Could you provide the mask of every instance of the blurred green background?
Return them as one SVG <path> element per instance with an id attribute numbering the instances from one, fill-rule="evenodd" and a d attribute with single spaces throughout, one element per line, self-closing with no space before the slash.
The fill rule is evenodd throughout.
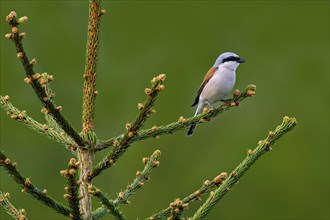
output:
<path id="1" fill-rule="evenodd" d="M 123 132 L 125 123 L 133 121 L 138 112 L 136 103 L 145 101 L 144 88 L 149 86 L 152 77 L 161 73 L 167 73 L 166 90 L 160 94 L 155 106 L 157 113 L 151 117 L 145 127 L 166 124 L 177 120 L 180 116 L 191 117 L 196 109 L 190 108 L 201 80 L 220 53 L 227 51 L 235 52 L 248 61 L 238 68 L 235 88 L 242 89 L 250 83 L 257 85 L 257 95 L 241 103 L 240 107 L 226 112 L 212 122 L 200 125 L 192 137 L 186 137 L 184 131 L 136 143 L 115 166 L 96 178 L 94 183 L 112 198 L 134 178 L 136 171 L 143 168 L 141 158 L 150 155 L 156 148 L 162 151 L 161 166 L 152 172 L 151 179 L 131 200 L 131 205 L 123 206 L 124 212 L 129 219 L 142 219 L 167 206 L 177 197 L 182 198 L 200 187 L 205 179 L 211 179 L 223 171 L 229 172 L 241 162 L 249 148 L 254 148 L 259 140 L 265 138 L 268 132 L 281 122 L 284 115 L 296 117 L 299 123 L 295 129 L 277 142 L 272 151 L 259 160 L 209 215 L 209 219 L 329 219 L 329 1 L 102 1 L 102 7 L 108 11 L 102 19 L 97 85 L 99 93 L 96 103 L 95 131 L 100 139 L 107 139 Z M 37 59 L 36 72 L 49 72 L 55 76 L 55 80 L 51 85 L 56 94 L 56 103 L 63 106 L 63 113 L 77 129 L 81 129 L 82 79 L 84 64 L 88 6 L 86 1 L 1 1 L 1 95 L 10 95 L 12 103 L 38 120 L 43 120 L 40 110 L 41 106 L 31 88 L 23 83 L 24 71 L 17 58 L 13 44 L 3 36 L 11 31 L 4 18 L 13 9 L 21 16 L 27 15 L 30 21 L 19 28 L 27 33 L 24 44 L 28 57 Z M 58 172 L 65 168 L 70 156 L 65 148 L 36 133 L 20 123 L 10 120 L 2 110 L 1 115 L 1 150 L 14 161 L 18 161 L 18 167 L 25 176 L 42 189 L 47 188 L 50 195 L 62 202 L 66 181 Z M 30 219 L 64 219 L 23 192 L 1 168 L 1 190 L 11 192 L 11 200 L 16 206 L 25 208 Z M 185 216 L 191 216 L 202 202 L 191 203 Z M 0 219 L 9 219 L 8 215 L 1 209 Z M 102 157 L 103 152 L 96 156 L 96 162 Z"/>

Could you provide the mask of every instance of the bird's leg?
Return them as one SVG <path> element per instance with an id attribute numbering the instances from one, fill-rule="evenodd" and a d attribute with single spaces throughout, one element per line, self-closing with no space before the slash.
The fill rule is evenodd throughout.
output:
<path id="1" fill-rule="evenodd" d="M 214 111 L 217 109 L 210 103 L 210 102 L 206 100 L 207 101 L 205 101 L 208 106 Z"/>

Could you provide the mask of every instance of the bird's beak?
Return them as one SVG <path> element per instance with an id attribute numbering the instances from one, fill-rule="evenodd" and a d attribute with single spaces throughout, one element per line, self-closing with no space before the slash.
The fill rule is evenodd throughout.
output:
<path id="1" fill-rule="evenodd" d="M 246 62 L 244 59 L 240 58 L 241 59 L 237 60 L 238 63 L 242 63 Z"/>

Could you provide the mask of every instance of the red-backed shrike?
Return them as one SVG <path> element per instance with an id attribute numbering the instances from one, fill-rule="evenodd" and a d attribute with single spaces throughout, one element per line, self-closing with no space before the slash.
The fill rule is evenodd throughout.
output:
<path id="1" fill-rule="evenodd" d="M 210 106 L 211 108 L 215 108 L 212 104 L 218 101 L 222 101 L 231 91 L 235 83 L 236 77 L 236 70 L 240 63 L 244 63 L 246 61 L 237 55 L 231 52 L 225 52 L 219 56 L 214 64 L 206 74 L 202 83 L 199 88 L 197 96 L 192 106 L 197 105 L 197 109 L 195 113 L 195 116 L 201 113 L 206 105 Z M 197 125 L 193 123 L 190 127 L 187 133 L 188 137 L 193 134 L 194 130 Z"/>

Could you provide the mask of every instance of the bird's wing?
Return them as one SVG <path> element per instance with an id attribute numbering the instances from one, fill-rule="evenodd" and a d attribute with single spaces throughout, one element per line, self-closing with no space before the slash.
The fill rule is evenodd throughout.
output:
<path id="1" fill-rule="evenodd" d="M 194 103 L 191 105 L 194 106 L 199 102 L 199 98 L 201 93 L 203 90 L 205 86 L 212 77 L 216 71 L 217 71 L 218 67 L 213 67 L 211 68 L 210 68 L 208 72 L 206 74 L 204 78 L 202 83 L 201 84 L 196 97 Z"/>

